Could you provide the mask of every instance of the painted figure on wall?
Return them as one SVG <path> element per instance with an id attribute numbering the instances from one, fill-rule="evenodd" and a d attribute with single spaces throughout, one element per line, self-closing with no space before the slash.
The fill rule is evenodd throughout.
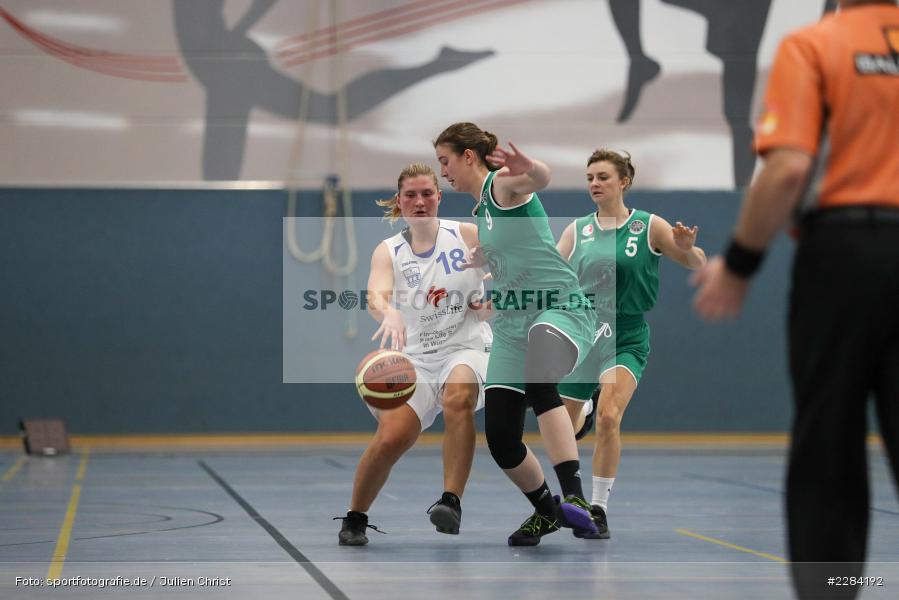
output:
<path id="1" fill-rule="evenodd" d="M 305 84 L 274 67 L 266 50 L 250 38 L 249 31 L 278 0 L 255 0 L 234 26 L 227 26 L 224 13 L 225 0 L 173 0 L 176 33 L 184 61 L 191 74 L 206 89 L 205 125 L 203 155 L 203 179 L 208 180 L 239 180 L 246 140 L 249 115 L 252 108 L 260 108 L 282 117 L 296 119 L 299 113 L 301 97 Z M 407 68 L 386 68 L 367 73 L 345 84 L 344 90 L 347 104 L 347 119 L 351 121 L 404 90 L 434 76 L 459 69 L 492 55 L 493 51 L 469 52 L 443 47 L 435 58 L 419 66 Z M 325 93 L 310 89 L 306 119 L 313 123 L 336 124 L 338 93 Z"/>
<path id="2" fill-rule="evenodd" d="M 697 12 L 708 20 L 708 30 L 705 49 L 723 62 L 722 90 L 724 114 L 731 132 L 734 181 L 735 188 L 748 185 L 755 167 L 755 158 L 751 146 L 753 135 L 751 109 L 757 71 L 757 54 L 772 0 L 754 0 L 724 4 L 712 0 L 661 0 L 666 3 Z M 644 86 L 658 76 L 661 70 L 660 64 L 644 52 L 640 32 L 640 2 L 632 0 L 608 0 L 615 24 L 624 42 L 630 61 L 625 98 L 617 118 L 618 122 L 628 121 L 635 109 Z"/>

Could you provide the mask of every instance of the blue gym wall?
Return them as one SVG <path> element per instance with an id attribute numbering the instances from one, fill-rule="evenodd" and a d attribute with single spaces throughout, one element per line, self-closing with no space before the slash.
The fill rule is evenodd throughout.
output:
<path id="1" fill-rule="evenodd" d="M 74 433 L 371 431 L 372 419 L 350 385 L 282 384 L 282 218 L 286 213 L 285 194 L 275 191 L 56 189 L 0 189 L 0 434 L 14 434 L 18 417 L 62 417 Z M 649 317 L 653 335 L 651 360 L 624 422 L 625 431 L 785 431 L 790 413 L 784 338 L 786 283 L 792 243 L 782 237 L 773 249 L 739 322 L 714 326 L 702 323 L 691 313 L 688 273 L 670 261 L 663 261 L 660 302 Z M 699 244 L 711 254 L 719 252 L 730 232 L 740 201 L 736 192 L 633 192 L 627 196 L 627 203 L 700 228 Z M 591 210 L 583 191 L 547 191 L 540 195 L 552 216 L 578 216 Z M 378 216 L 373 199 L 390 194 L 382 191 L 354 193 L 355 215 Z M 441 208 L 442 217 L 464 217 L 470 200 L 447 193 Z M 298 213 L 312 216 L 319 203 L 311 200 Z M 363 269 L 370 249 L 361 248 Z"/>

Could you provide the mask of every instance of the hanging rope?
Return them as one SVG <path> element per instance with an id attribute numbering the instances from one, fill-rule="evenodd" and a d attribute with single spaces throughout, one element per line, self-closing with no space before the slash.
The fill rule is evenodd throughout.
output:
<path id="1" fill-rule="evenodd" d="M 334 261 L 332 252 L 325 251 L 322 260 L 323 264 L 328 271 L 338 276 L 347 276 L 355 270 L 357 259 L 356 237 L 353 220 L 351 190 L 347 184 L 349 171 L 349 140 L 346 89 L 344 74 L 344 52 L 342 47 L 341 30 L 337 25 L 340 21 L 339 8 L 339 0 L 331 0 L 332 13 L 337 53 L 334 58 L 334 85 L 337 89 L 336 100 L 338 132 L 337 149 L 337 173 L 340 178 L 333 187 L 334 197 L 329 203 L 335 210 L 337 190 L 342 182 L 343 216 L 347 247 L 346 262 L 341 266 Z M 329 204 L 326 198 L 326 211 Z M 333 228 L 333 217 L 331 221 Z"/>
<path id="2" fill-rule="evenodd" d="M 332 0 L 332 15 L 335 34 L 335 43 L 338 51 L 334 59 L 334 78 L 333 85 L 337 90 L 336 102 L 338 129 L 337 160 L 336 159 L 338 173 L 343 179 L 342 195 L 344 212 L 343 218 L 345 229 L 347 248 L 347 257 L 345 265 L 338 265 L 333 261 L 331 252 L 325 252 L 323 258 L 323 266 L 336 276 L 346 276 L 349 289 L 357 289 L 355 274 L 357 258 L 356 236 L 353 219 L 351 190 L 347 184 L 349 171 L 349 149 L 348 118 L 344 64 L 344 55 L 341 42 L 339 4 L 339 0 Z M 358 312 L 349 310 L 343 334 L 350 339 L 355 338 L 358 332 Z M 332 188 L 334 197 L 331 204 L 336 210 L 336 196 L 341 181 L 335 181 Z"/>
<path id="3" fill-rule="evenodd" d="M 354 272 L 358 261 L 356 235 L 353 220 L 351 191 L 347 185 L 349 168 L 349 147 L 346 90 L 343 80 L 343 49 L 341 45 L 338 15 L 338 0 L 331 0 L 332 27 L 335 32 L 335 43 L 337 50 L 334 60 L 334 76 L 336 88 L 336 103 L 338 138 L 336 164 L 336 175 L 326 176 L 322 191 L 323 199 L 323 222 L 321 242 L 317 248 L 310 252 L 303 251 L 299 243 L 295 222 L 300 183 L 299 176 L 305 141 L 305 127 L 308 116 L 315 60 L 306 62 L 303 74 L 304 85 L 301 91 L 296 133 L 288 163 L 288 172 L 285 184 L 288 194 L 286 237 L 288 248 L 292 256 L 302 263 L 313 263 L 321 261 L 325 269 L 333 275 L 345 277 Z M 338 194 L 342 196 L 344 226 L 347 252 L 345 264 L 337 264 L 333 251 L 335 221 L 338 217 Z M 319 24 L 319 1 L 309 2 L 308 23 L 314 30 Z"/>

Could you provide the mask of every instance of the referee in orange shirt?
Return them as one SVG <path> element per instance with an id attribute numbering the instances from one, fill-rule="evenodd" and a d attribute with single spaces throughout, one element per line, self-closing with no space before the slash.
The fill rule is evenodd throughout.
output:
<path id="1" fill-rule="evenodd" d="M 767 247 L 792 214 L 796 217 L 798 241 L 789 300 L 789 358 L 795 409 L 786 488 L 789 549 L 794 584 L 800 598 L 854 598 L 860 586 L 826 586 L 828 577 L 863 575 L 870 512 L 866 455 L 867 400 L 873 393 L 881 430 L 895 480 L 899 483 L 899 8 L 894 0 L 840 0 L 840 11 L 787 36 L 780 45 L 770 75 L 763 114 L 757 127 L 756 148 L 765 164 L 747 194 L 725 257 L 716 257 L 694 278 L 699 288 L 693 306 L 708 321 L 738 316 L 752 276 L 760 266 Z"/>

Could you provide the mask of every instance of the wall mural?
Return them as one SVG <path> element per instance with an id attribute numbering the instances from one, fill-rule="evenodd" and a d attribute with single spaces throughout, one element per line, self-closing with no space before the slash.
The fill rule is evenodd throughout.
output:
<path id="1" fill-rule="evenodd" d="M 313 188 L 346 163 L 345 181 L 354 188 L 389 188 L 395 173 L 406 163 L 432 160 L 431 140 L 447 123 L 470 119 L 545 160 L 554 168 L 554 187 L 580 187 L 585 158 L 598 145 L 630 150 L 638 167 L 637 185 L 644 188 L 729 189 L 747 184 L 755 167 L 750 142 L 765 73 L 781 36 L 832 9 L 834 0 L 381 0 L 362 2 L 339 0 L 174 0 L 169 4 L 124 0 L 112 4 L 98 0 L 5 0 L 0 3 L 0 76 L 14 82 L 0 100 L 0 144 L 7 159 L 0 163 L 0 182 L 9 185 L 71 184 L 160 185 L 233 180 L 282 182 L 290 176 Z"/>

